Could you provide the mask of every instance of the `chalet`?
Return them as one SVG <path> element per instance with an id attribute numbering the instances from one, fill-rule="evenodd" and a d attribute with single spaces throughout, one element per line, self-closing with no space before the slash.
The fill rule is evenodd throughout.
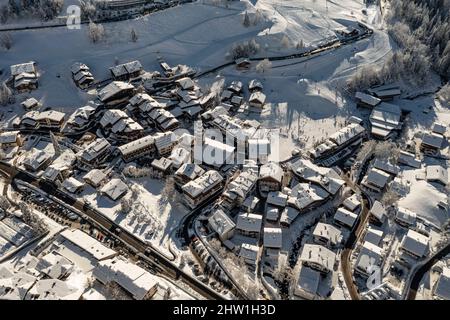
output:
<path id="1" fill-rule="evenodd" d="M 279 208 L 269 205 L 267 205 L 266 208 L 266 214 L 265 216 L 267 221 L 274 223 L 279 220 L 280 215 Z"/>
<path id="2" fill-rule="evenodd" d="M 73 64 L 71 67 L 72 78 L 77 86 L 82 89 L 86 89 L 90 87 L 93 83 L 94 82 L 94 78 L 88 66 L 82 63 L 76 62 L 78 63 Z"/>
<path id="3" fill-rule="evenodd" d="M 283 170 L 279 165 L 274 162 L 269 162 L 269 163 L 262 165 L 260 169 L 260 173 L 258 183 L 259 191 L 264 195 L 272 191 L 277 191 L 281 190 L 283 179 L 284 174 Z"/>
<path id="4" fill-rule="evenodd" d="M 258 80 L 254 79 L 250 81 L 248 85 L 248 88 L 250 92 L 261 91 L 263 90 L 263 86 L 262 83 Z"/>
<path id="5" fill-rule="evenodd" d="M 357 194 L 353 194 L 353 195 L 345 199 L 343 203 L 343 206 L 350 211 L 354 212 L 358 210 L 360 208 L 361 204 L 361 202 L 358 195 Z"/>
<path id="6" fill-rule="evenodd" d="M 347 209 L 341 207 L 339 208 L 338 208 L 334 216 L 334 220 L 336 224 L 347 228 L 351 230 L 352 230 L 355 225 L 356 222 L 359 218 L 359 216 L 353 212 L 347 210 Z"/>
<path id="7" fill-rule="evenodd" d="M 166 131 L 168 132 L 161 133 L 159 132 L 154 135 L 154 140 L 156 148 L 157 151 L 160 156 L 169 156 L 171 153 L 177 141 L 175 134 L 171 131 Z"/>
<path id="8" fill-rule="evenodd" d="M 108 107 L 114 106 L 122 104 L 126 102 L 133 96 L 135 88 L 130 84 L 123 82 L 118 81 L 114 81 L 105 87 L 98 93 L 98 97 L 101 103 L 102 103 Z"/>
<path id="9" fill-rule="evenodd" d="M 417 169 L 421 168 L 421 160 L 418 158 L 417 158 L 415 154 L 405 151 L 400 151 L 398 158 L 398 162 L 399 164 L 403 164 Z"/>
<path id="10" fill-rule="evenodd" d="M 229 239 L 233 236 L 236 225 L 224 211 L 218 208 L 208 219 L 208 227 L 212 230 L 216 232 L 218 236 L 221 241 L 225 241 Z"/>
<path id="11" fill-rule="evenodd" d="M 382 256 L 382 249 L 376 245 L 372 243 L 365 241 L 363 244 L 356 262 L 355 271 L 356 271 L 363 276 L 366 277 L 370 276 L 373 273 L 372 268 L 381 264 Z"/>
<path id="12" fill-rule="evenodd" d="M 393 100 L 393 98 L 400 95 L 401 91 L 398 86 L 394 85 L 381 85 L 383 86 L 378 86 L 370 88 L 368 91 L 370 94 L 382 100 L 383 101 L 388 101 Z"/>
<path id="13" fill-rule="evenodd" d="M 248 213 L 241 213 L 243 214 L 239 214 L 237 221 L 236 227 L 236 231 L 241 234 L 245 236 L 256 237 L 258 237 L 260 233 L 262 224 L 262 216 L 258 214 Z"/>
<path id="14" fill-rule="evenodd" d="M 231 100 L 232 96 L 233 98 L 234 93 L 232 91 L 228 90 L 224 90 L 221 95 L 221 99 L 222 103 L 224 101 Z"/>
<path id="15" fill-rule="evenodd" d="M 38 171 L 42 169 L 51 163 L 52 159 L 52 155 L 43 150 L 32 149 L 31 154 L 30 153 L 24 161 L 23 160 L 23 165 L 26 169 L 34 172 Z"/>
<path id="16" fill-rule="evenodd" d="M 195 83 L 192 79 L 188 77 L 184 77 L 176 81 L 177 86 L 183 90 L 193 90 L 195 87 Z"/>
<path id="17" fill-rule="evenodd" d="M 388 139 L 395 130 L 399 130 L 401 127 L 401 109 L 396 105 L 383 102 L 377 106 L 373 109 L 369 119 L 371 126 L 371 133 L 373 137 L 384 140 Z"/>
<path id="18" fill-rule="evenodd" d="M 279 191 L 273 191 L 268 193 L 266 202 L 268 206 L 269 205 L 274 206 L 281 208 L 283 208 L 286 206 L 288 198 L 288 195 L 283 193 Z"/>
<path id="19" fill-rule="evenodd" d="M 193 180 L 194 180 L 201 176 L 205 173 L 205 170 L 200 167 L 199 165 L 190 163 L 186 163 L 182 165 L 181 165 L 179 169 L 175 172 L 174 178 L 176 183 L 178 186 L 182 186 Z"/>
<path id="20" fill-rule="evenodd" d="M 149 300 L 157 293 L 159 286 L 158 279 L 156 276 L 142 268 L 120 257 L 114 257 L 116 258 L 100 261 L 93 271 L 92 276 L 103 285 L 114 283 L 126 292 L 135 300 Z"/>
<path id="21" fill-rule="evenodd" d="M 439 133 L 433 132 L 425 132 L 422 136 L 420 146 L 420 150 L 426 154 L 434 155 L 435 154 L 439 153 L 440 149 L 444 146 L 445 136 Z"/>
<path id="22" fill-rule="evenodd" d="M 155 144 L 155 140 L 153 136 L 146 136 L 125 144 L 118 147 L 124 161 L 128 162 L 153 154 L 156 150 Z"/>
<path id="23" fill-rule="evenodd" d="M 258 257 L 259 252 L 259 248 L 258 246 L 247 243 L 242 243 L 241 246 L 239 253 L 239 257 L 243 258 L 246 263 L 250 265 L 255 265 Z"/>
<path id="24" fill-rule="evenodd" d="M 247 58 L 240 58 L 236 60 L 235 59 L 236 68 L 240 70 L 245 70 L 249 69 L 251 65 L 251 61 Z"/>
<path id="25" fill-rule="evenodd" d="M 173 162 L 167 158 L 162 157 L 159 159 L 152 160 L 151 167 L 162 176 L 169 174 L 172 168 Z"/>
<path id="26" fill-rule="evenodd" d="M 319 285 L 321 277 L 320 272 L 312 269 L 306 266 L 301 266 L 295 288 L 294 289 L 294 295 L 303 299 L 312 300 L 318 298 L 318 293 Z"/>
<path id="27" fill-rule="evenodd" d="M 116 201 L 125 195 L 129 190 L 128 186 L 118 178 L 113 178 L 108 182 L 100 188 L 100 193 L 110 198 L 111 200 Z"/>
<path id="28" fill-rule="evenodd" d="M 343 239 L 341 230 L 340 230 L 332 225 L 320 222 L 319 222 L 314 229 L 313 234 L 313 239 L 315 243 L 322 245 L 328 248 L 333 248 L 337 246 L 341 243 Z"/>
<path id="29" fill-rule="evenodd" d="M 30 91 L 38 88 L 38 77 L 35 65 L 35 62 L 29 62 L 27 63 L 13 65 L 10 67 L 12 76 L 14 81 L 14 88 L 19 92 Z"/>
<path id="30" fill-rule="evenodd" d="M 230 210 L 237 206 L 240 206 L 251 192 L 254 190 L 258 177 L 256 173 L 252 171 L 248 171 L 246 172 L 242 172 L 232 181 L 228 184 L 221 198 L 223 207 Z"/>
<path id="31" fill-rule="evenodd" d="M 39 108 L 40 106 L 40 104 L 38 100 L 32 97 L 27 99 L 21 103 L 22 107 L 26 110 L 30 110 Z"/>
<path id="32" fill-rule="evenodd" d="M 446 266 L 444 266 L 442 271 L 433 289 L 433 296 L 438 299 L 443 300 L 450 300 L 450 267 Z"/>
<path id="33" fill-rule="evenodd" d="M 400 248 L 403 252 L 416 259 L 420 259 L 424 257 L 428 254 L 429 246 L 430 239 L 426 236 L 419 233 L 413 230 L 408 230 L 407 234 L 404 236 L 400 246 Z"/>
<path id="34" fill-rule="evenodd" d="M 371 243 L 378 246 L 383 238 L 384 233 L 383 230 L 380 229 L 369 225 L 367 229 L 364 237 L 364 241 Z"/>
<path id="35" fill-rule="evenodd" d="M 257 109 L 263 108 L 266 102 L 266 98 L 265 94 L 259 91 L 257 91 L 252 93 L 249 99 L 249 103 L 250 107 L 259 108 Z"/>
<path id="36" fill-rule="evenodd" d="M 435 182 L 445 186 L 449 183 L 448 177 L 448 170 L 447 168 L 440 165 L 428 165 L 426 168 L 426 178 L 427 182 Z"/>
<path id="37" fill-rule="evenodd" d="M 254 212 L 260 201 L 256 196 L 248 196 L 243 202 L 241 205 L 241 210 L 245 212 Z"/>
<path id="38" fill-rule="evenodd" d="M 307 266 L 318 271 L 322 273 L 326 273 L 333 272 L 336 261 L 336 254 L 332 251 L 328 249 L 323 246 L 315 244 L 305 244 L 303 248 L 300 256 L 300 260 L 304 266 Z"/>
<path id="39" fill-rule="evenodd" d="M 103 116 L 100 120 L 100 124 L 104 131 L 109 132 L 113 137 L 123 141 L 131 141 L 138 138 L 142 136 L 144 130 L 143 127 L 127 115 L 124 111 L 117 109 L 110 109 L 105 112 Z"/>
<path id="40" fill-rule="evenodd" d="M 191 151 L 186 149 L 182 147 L 177 147 L 173 149 L 169 158 L 173 163 L 173 169 L 177 169 L 182 165 L 186 163 L 191 163 L 192 161 L 192 156 Z"/>
<path id="41" fill-rule="evenodd" d="M 300 213 L 299 210 L 291 206 L 286 206 L 288 207 L 284 208 L 281 214 L 280 220 L 280 224 L 281 226 L 286 228 L 290 226 Z"/>
<path id="42" fill-rule="evenodd" d="M 414 226 L 416 222 L 417 214 L 414 212 L 408 209 L 402 207 L 398 207 L 397 210 L 395 217 L 395 221 L 399 224 L 403 226 L 408 228 Z"/>
<path id="43" fill-rule="evenodd" d="M 375 168 L 371 168 L 363 179 L 361 183 L 363 186 L 373 191 L 377 192 L 381 192 L 385 187 L 391 177 L 391 175 L 379 169 Z"/>
<path id="44" fill-rule="evenodd" d="M 82 163 L 89 166 L 96 166 L 104 161 L 110 154 L 112 152 L 110 143 L 104 138 L 98 138 L 92 142 L 84 149 L 78 152 L 77 155 L 78 160 Z"/>
<path id="45" fill-rule="evenodd" d="M 281 249 L 282 247 L 282 232 L 281 228 L 275 228 L 265 227 L 264 229 L 263 244 L 266 249 Z"/>
<path id="46" fill-rule="evenodd" d="M 378 98 L 361 92 L 357 92 L 355 95 L 356 100 L 359 107 L 364 107 L 372 109 L 381 103 L 381 99 Z"/>
<path id="47" fill-rule="evenodd" d="M 95 188 L 99 187 L 102 183 L 107 177 L 107 176 L 102 170 L 98 169 L 93 169 L 83 176 L 83 180 L 88 184 L 94 187 Z"/>
<path id="48" fill-rule="evenodd" d="M 72 177 L 68 177 L 70 178 L 65 179 L 62 184 L 62 187 L 69 192 L 75 194 L 80 194 L 83 189 L 85 185 L 84 183 Z"/>
<path id="49" fill-rule="evenodd" d="M 23 139 L 20 133 L 20 131 L 6 131 L 1 133 L 0 134 L 0 148 L 5 149 L 12 147 L 21 146 L 22 146 L 23 142 Z"/>
<path id="50" fill-rule="evenodd" d="M 392 175 L 396 175 L 399 173 L 400 169 L 397 165 L 392 164 L 388 161 L 379 159 L 378 158 L 374 160 L 373 167 L 380 170 Z"/>
<path id="51" fill-rule="evenodd" d="M 44 111 L 39 113 L 36 119 L 37 122 L 39 126 L 39 128 L 58 129 L 59 129 L 63 126 L 65 117 L 65 113 L 56 111 L 54 110 L 50 110 L 48 111 Z"/>
<path id="52" fill-rule="evenodd" d="M 223 183 L 223 177 L 216 171 L 210 170 L 194 180 L 191 181 L 184 185 L 183 184 L 182 190 L 184 198 L 185 203 L 192 209 L 196 208 L 197 206 L 205 201 L 220 190 L 221 190 Z"/>
<path id="53" fill-rule="evenodd" d="M 143 68 L 140 62 L 136 60 L 137 61 L 132 61 L 127 63 L 118 65 L 110 68 L 110 72 L 112 76 L 112 78 L 116 81 L 126 81 L 133 80 L 140 77 L 140 76 L 143 72 Z"/>
<path id="54" fill-rule="evenodd" d="M 72 131 L 80 131 L 86 128 L 90 124 L 94 117 L 96 111 L 96 107 L 88 105 L 83 107 L 76 109 L 69 117 L 64 126 L 63 131 L 69 132 Z"/>
<path id="55" fill-rule="evenodd" d="M 330 196 L 328 192 L 324 189 L 318 185 L 309 183 L 299 183 L 293 187 L 289 194 L 288 201 L 288 205 L 294 207 L 300 212 L 306 212 L 318 207 L 324 203 L 328 200 Z"/>
<path id="56" fill-rule="evenodd" d="M 156 109 L 154 109 L 150 112 L 148 114 L 148 118 L 152 120 L 161 131 L 171 131 L 176 129 L 179 128 L 180 124 L 179 122 L 172 113 L 167 110 L 160 108 Z"/>
<path id="57" fill-rule="evenodd" d="M 370 220 L 378 224 L 382 224 L 386 221 L 387 215 L 385 207 L 379 201 L 375 200 L 369 212 L 370 214 Z"/>

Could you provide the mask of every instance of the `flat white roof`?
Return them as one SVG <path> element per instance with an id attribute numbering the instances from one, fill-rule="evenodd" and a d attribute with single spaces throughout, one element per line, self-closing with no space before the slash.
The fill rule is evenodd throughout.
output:
<path id="1" fill-rule="evenodd" d="M 60 235 L 65 239 L 76 245 L 91 255 L 98 260 L 108 259 L 117 254 L 117 252 L 105 246 L 101 243 L 80 230 L 76 229 L 65 229 Z"/>

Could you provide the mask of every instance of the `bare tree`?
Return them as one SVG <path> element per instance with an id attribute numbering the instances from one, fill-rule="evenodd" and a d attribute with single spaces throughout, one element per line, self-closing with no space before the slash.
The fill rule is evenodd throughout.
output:
<path id="1" fill-rule="evenodd" d="M 106 295 L 112 298 L 112 300 L 127 300 L 127 296 L 128 297 L 126 293 L 117 283 L 113 281 L 109 281 L 105 286 Z"/>
<path id="2" fill-rule="evenodd" d="M 247 11 L 246 10 L 244 14 L 243 23 L 244 27 L 249 27 L 251 25 L 250 18 Z"/>
<path id="3" fill-rule="evenodd" d="M 15 102 L 14 101 L 14 97 L 12 92 L 8 87 L 5 82 L 3 82 L 0 88 L 0 105 L 6 106 L 5 105 Z"/>
<path id="4" fill-rule="evenodd" d="M 132 42 L 137 42 L 138 39 L 138 35 L 134 28 L 132 28 L 131 31 L 130 35 L 131 37 Z"/>
<path id="5" fill-rule="evenodd" d="M 9 33 L 5 33 L 0 35 L 0 43 L 1 47 L 2 47 L 7 50 L 11 49 L 13 44 L 13 40 L 11 34 Z"/>
<path id="6" fill-rule="evenodd" d="M 89 37 L 93 43 L 96 43 L 104 39 L 105 35 L 105 31 L 103 25 L 94 23 L 93 21 L 90 21 L 88 28 L 88 33 Z"/>
<path id="7" fill-rule="evenodd" d="M 272 68 L 272 64 L 271 61 L 266 58 L 258 63 L 255 68 L 258 73 L 264 73 L 268 71 Z"/>

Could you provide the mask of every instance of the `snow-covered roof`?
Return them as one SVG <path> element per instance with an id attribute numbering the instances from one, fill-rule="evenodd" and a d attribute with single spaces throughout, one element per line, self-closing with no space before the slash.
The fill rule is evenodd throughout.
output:
<path id="1" fill-rule="evenodd" d="M 288 204 L 295 207 L 299 210 L 305 209 L 316 202 L 319 202 L 325 199 L 329 196 L 328 192 L 320 186 L 308 183 L 299 183 L 293 187 L 290 193 L 288 200 Z"/>
<path id="2" fill-rule="evenodd" d="M 312 265 L 318 265 L 322 269 L 328 271 L 332 271 L 336 260 L 336 254 L 332 251 L 321 245 L 313 244 L 305 244 L 303 248 L 301 253 L 300 260 L 305 263 Z"/>
<path id="3" fill-rule="evenodd" d="M 237 224 L 236 225 L 236 229 L 239 229 L 248 232 L 255 232 L 259 233 L 261 229 L 262 221 L 262 216 L 258 214 L 248 213 L 238 214 Z"/>
<path id="4" fill-rule="evenodd" d="M 440 165 L 428 165 L 426 168 L 426 177 L 427 181 L 436 181 L 442 183 L 443 185 L 447 185 L 448 181 L 448 169 Z"/>
<path id="5" fill-rule="evenodd" d="M 282 213 L 280 219 L 280 223 L 290 225 L 296 218 L 299 214 L 300 213 L 296 208 L 289 206 L 282 211 Z"/>
<path id="6" fill-rule="evenodd" d="M 33 97 L 31 97 L 22 102 L 21 104 L 24 108 L 29 109 L 33 108 L 34 107 L 38 106 L 39 102 L 38 100 Z"/>
<path id="7" fill-rule="evenodd" d="M 232 81 L 230 85 L 226 88 L 229 90 L 238 93 L 242 90 L 243 85 L 241 81 L 240 81 L 234 80 L 236 81 Z"/>
<path id="8" fill-rule="evenodd" d="M 273 162 L 268 162 L 270 163 L 265 164 L 260 167 L 260 180 L 263 179 L 270 178 L 274 180 L 279 183 L 283 182 L 282 181 L 283 175 L 283 170 L 277 163 Z"/>
<path id="9" fill-rule="evenodd" d="M 370 208 L 370 213 L 375 216 L 378 220 L 383 222 L 386 216 L 386 211 L 382 203 L 377 200 L 375 200 L 371 209 Z"/>
<path id="10" fill-rule="evenodd" d="M 97 139 L 90 143 L 86 148 L 82 150 L 80 154 L 83 159 L 88 162 L 95 160 L 96 158 L 105 152 L 109 151 L 111 146 L 109 142 L 104 138 L 97 138 Z"/>
<path id="11" fill-rule="evenodd" d="M 340 207 L 341 208 L 338 208 L 334 216 L 334 220 L 339 222 L 349 227 L 350 228 L 352 228 L 358 218 L 358 215 L 344 208 Z"/>
<path id="12" fill-rule="evenodd" d="M 350 140 L 360 135 L 365 132 L 365 128 L 360 125 L 356 123 L 351 123 L 345 127 L 342 128 L 332 135 L 328 138 L 339 146 L 344 144 Z"/>
<path id="13" fill-rule="evenodd" d="M 297 287 L 302 290 L 310 294 L 311 294 L 315 295 L 317 292 L 319 287 L 320 277 L 321 277 L 319 272 L 310 268 L 306 266 L 302 266 L 300 270 L 298 279 L 297 283 Z"/>
<path id="14" fill-rule="evenodd" d="M 265 104 L 266 100 L 266 95 L 263 93 L 259 91 L 252 93 L 249 99 L 250 104 L 251 103 L 255 103 L 260 104 L 262 105 Z"/>
<path id="15" fill-rule="evenodd" d="M 257 181 L 258 177 L 256 173 L 252 171 L 246 171 L 240 173 L 235 179 L 228 184 L 226 190 L 224 191 L 224 195 L 229 195 L 234 194 L 238 196 L 243 199 L 245 199 L 250 191 L 252 190 Z"/>
<path id="16" fill-rule="evenodd" d="M 416 213 L 406 208 L 402 207 L 398 207 L 397 209 L 396 216 L 395 218 L 400 221 L 409 225 L 414 225 L 416 221 L 417 215 Z"/>
<path id="17" fill-rule="evenodd" d="M 219 209 L 215 211 L 213 215 L 208 218 L 208 222 L 211 228 L 221 237 L 227 234 L 233 230 L 236 226 L 234 222 L 231 219 L 223 210 Z"/>
<path id="18" fill-rule="evenodd" d="M 175 175 L 179 176 L 183 176 L 191 180 L 193 180 L 202 175 L 205 173 L 205 170 L 198 165 L 196 164 L 188 163 L 184 163 L 175 173 Z"/>
<path id="19" fill-rule="evenodd" d="M 20 134 L 20 131 L 7 131 L 0 133 L 0 144 L 8 144 L 15 143 L 17 140 Z"/>
<path id="20" fill-rule="evenodd" d="M 436 122 L 436 123 L 433 124 L 432 132 L 437 133 L 443 135 L 445 135 L 447 128 L 447 126 L 445 124 Z"/>
<path id="21" fill-rule="evenodd" d="M 273 192 L 269 192 L 267 196 L 267 204 L 269 204 L 280 207 L 285 207 L 289 196 L 279 191 L 275 191 Z"/>
<path id="22" fill-rule="evenodd" d="M 440 275 L 435 287 L 434 294 L 436 296 L 442 299 L 446 300 L 450 300 L 450 268 L 446 266 L 447 267 L 444 267 L 442 272 Z"/>
<path id="23" fill-rule="evenodd" d="M 405 164 L 414 168 L 420 168 L 421 166 L 421 160 L 416 157 L 415 154 L 410 153 L 405 151 L 400 151 L 399 157 L 398 158 L 398 162 L 404 164 Z"/>
<path id="24" fill-rule="evenodd" d="M 241 206 L 246 209 L 253 210 L 258 204 L 260 200 L 260 199 L 255 196 L 248 196 L 243 202 Z"/>
<path id="25" fill-rule="evenodd" d="M 110 109 L 105 111 L 105 112 L 100 120 L 100 125 L 103 127 L 112 126 L 117 123 L 120 119 L 124 119 L 128 118 L 128 117 L 127 113 L 122 110 L 116 109 Z"/>
<path id="26" fill-rule="evenodd" d="M 38 170 L 41 166 L 42 164 L 51 159 L 52 155 L 45 151 L 46 150 L 40 150 L 34 149 L 31 153 L 23 162 L 24 165 L 30 168 L 34 171 Z"/>
<path id="27" fill-rule="evenodd" d="M 313 234 L 313 236 L 326 239 L 328 241 L 333 245 L 335 245 L 339 244 L 342 240 L 342 234 L 340 230 L 334 226 L 326 223 L 319 222 L 314 229 Z"/>
<path id="28" fill-rule="evenodd" d="M 392 164 L 388 161 L 386 160 L 382 160 L 378 158 L 374 160 L 373 166 L 376 168 L 391 174 L 396 175 L 399 173 L 400 168 L 397 166 Z"/>
<path id="29" fill-rule="evenodd" d="M 264 230 L 264 235 L 263 239 L 264 247 L 269 248 L 274 248 L 278 249 L 282 247 L 282 232 L 281 228 L 273 228 L 265 227 Z"/>
<path id="30" fill-rule="evenodd" d="M 374 107 L 380 103 L 381 101 L 382 100 L 378 98 L 368 94 L 360 92 L 356 92 L 355 96 L 356 98 L 357 99 L 362 102 L 373 107 Z"/>
<path id="31" fill-rule="evenodd" d="M 104 87 L 98 94 L 99 98 L 101 102 L 104 102 L 110 99 L 122 91 L 127 90 L 131 90 L 135 88 L 130 84 L 124 82 L 118 81 L 113 81 L 113 82 Z"/>
<path id="32" fill-rule="evenodd" d="M 33 299 L 44 300 L 63 300 L 61 299 L 75 300 L 79 299 L 82 293 L 78 288 L 69 284 L 68 282 L 56 279 L 39 279 L 35 284 L 29 291 L 27 296 L 33 297 Z"/>
<path id="33" fill-rule="evenodd" d="M 377 246 L 379 245 L 383 237 L 383 230 L 379 229 L 369 225 L 365 236 L 364 241 L 371 243 Z"/>
<path id="34" fill-rule="evenodd" d="M 68 191 L 72 193 L 74 193 L 84 186 L 84 183 L 81 182 L 73 177 L 69 177 L 63 181 L 62 186 Z"/>
<path id="35" fill-rule="evenodd" d="M 19 64 L 13 65 L 10 67 L 12 76 L 14 77 L 22 73 L 34 73 L 36 72 L 35 67 L 35 62 L 32 61 L 30 62 Z"/>
<path id="36" fill-rule="evenodd" d="M 114 282 L 131 294 L 135 300 L 142 300 L 152 291 L 157 288 L 158 282 L 158 278 L 154 275 L 142 268 L 130 262 L 117 258 L 115 258 L 100 262 L 98 266 L 94 270 L 92 275 L 103 283 Z"/>
<path id="37" fill-rule="evenodd" d="M 101 182 L 105 180 L 107 176 L 106 175 L 102 170 L 98 169 L 92 169 L 92 170 L 87 173 L 87 174 L 83 176 L 83 179 L 88 182 L 93 184 L 95 186 L 99 185 Z"/>
<path id="38" fill-rule="evenodd" d="M 371 168 L 368 173 L 367 176 L 367 182 L 379 188 L 383 189 L 391 176 L 387 173 L 376 168 Z"/>
<path id="39" fill-rule="evenodd" d="M 100 189 L 100 192 L 107 195 L 110 198 L 115 201 L 116 200 L 128 192 L 128 186 L 118 178 L 113 178 L 115 179 L 112 179 L 107 183 Z"/>
<path id="40" fill-rule="evenodd" d="M 253 262 L 255 262 L 257 258 L 259 250 L 259 248 L 258 246 L 247 243 L 242 243 L 241 246 L 239 253 L 239 256 L 245 258 L 243 259 L 249 260 Z"/>
<path id="41" fill-rule="evenodd" d="M 175 134 L 171 131 L 168 131 L 163 133 L 159 132 L 154 135 L 155 143 L 156 147 L 160 153 L 164 148 L 166 148 L 172 145 L 176 142 L 176 138 Z"/>
<path id="42" fill-rule="evenodd" d="M 425 256 L 426 253 L 428 248 L 429 242 L 429 238 L 415 231 L 410 229 L 406 235 L 404 237 L 401 244 L 401 248 L 415 255 L 416 256 L 421 257 Z"/>
<path id="43" fill-rule="evenodd" d="M 385 137 L 393 130 L 397 128 L 400 122 L 401 114 L 401 110 L 399 106 L 383 102 L 372 110 L 370 117 L 370 121 L 372 126 L 372 133 Z"/>
<path id="44" fill-rule="evenodd" d="M 193 198 L 198 196 L 203 193 L 206 193 L 215 186 L 223 181 L 223 177 L 216 171 L 210 170 L 205 173 L 199 177 L 194 180 L 189 182 L 182 187 L 182 190 Z"/>
<path id="45" fill-rule="evenodd" d="M 253 90 L 256 89 L 261 90 L 263 89 L 263 85 L 262 84 L 259 80 L 255 79 L 253 79 L 249 82 L 248 86 L 249 90 Z"/>
<path id="46" fill-rule="evenodd" d="M 78 229 L 66 229 L 59 234 L 66 240 L 81 248 L 93 257 L 98 261 L 111 258 L 117 254 L 117 252 L 105 246 L 100 242 Z"/>
<path id="47" fill-rule="evenodd" d="M 110 68 L 111 73 L 115 76 L 113 77 L 118 77 L 128 75 L 133 73 L 142 71 L 144 69 L 143 68 L 140 62 L 136 60 L 137 61 L 133 61 L 115 66 Z"/>
<path id="48" fill-rule="evenodd" d="M 122 155 L 125 156 L 135 153 L 135 152 L 143 149 L 148 148 L 155 144 L 155 140 L 154 137 L 149 135 L 138 139 L 120 146 L 118 148 Z"/>
<path id="49" fill-rule="evenodd" d="M 424 144 L 428 146 L 439 149 L 442 147 L 445 137 L 441 134 L 440 134 L 433 132 L 425 132 L 422 136 L 422 144 Z"/>
<path id="50" fill-rule="evenodd" d="M 382 256 L 382 249 L 376 245 L 372 243 L 365 241 L 363 244 L 356 263 L 356 268 L 367 274 L 370 274 L 372 270 L 370 269 L 372 268 L 380 263 Z"/>
<path id="51" fill-rule="evenodd" d="M 176 81 L 177 84 L 184 90 L 189 90 L 194 88 L 195 87 L 195 83 L 192 79 L 188 77 L 184 77 Z"/>
<path id="52" fill-rule="evenodd" d="M 344 207 L 351 211 L 353 211 L 361 205 L 361 202 L 358 195 L 357 194 L 353 194 L 353 195 L 345 199 L 343 202 Z"/>
<path id="53" fill-rule="evenodd" d="M 49 277 L 53 279 L 58 279 L 68 275 L 72 272 L 73 268 L 73 263 L 66 258 L 54 252 L 49 252 L 51 253 L 46 254 L 40 258 L 35 267 L 36 270 Z"/>
<path id="54" fill-rule="evenodd" d="M 159 158 L 161 159 L 154 159 L 151 164 L 151 166 L 159 170 L 164 171 L 168 170 L 173 164 L 173 161 L 170 160 L 164 157 Z"/>

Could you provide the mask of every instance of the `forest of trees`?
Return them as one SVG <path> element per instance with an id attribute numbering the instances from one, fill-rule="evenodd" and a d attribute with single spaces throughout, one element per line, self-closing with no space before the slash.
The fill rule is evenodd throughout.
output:
<path id="1" fill-rule="evenodd" d="M 427 81 L 430 71 L 434 71 L 448 80 L 450 74 L 450 0 L 391 0 L 389 10 L 387 14 L 388 31 L 393 40 L 398 44 L 399 49 L 394 51 L 381 68 L 377 68 L 373 66 L 366 66 L 360 69 L 352 78 L 349 83 L 350 90 L 354 91 L 368 88 L 373 85 L 403 79 L 421 86 Z"/>
<path id="2" fill-rule="evenodd" d="M 63 8 L 64 0 L 8 0 L 8 2 L 0 7 L 0 23 L 5 23 L 12 18 L 27 16 L 37 17 L 44 21 L 51 20 L 58 16 L 62 9 Z"/>

